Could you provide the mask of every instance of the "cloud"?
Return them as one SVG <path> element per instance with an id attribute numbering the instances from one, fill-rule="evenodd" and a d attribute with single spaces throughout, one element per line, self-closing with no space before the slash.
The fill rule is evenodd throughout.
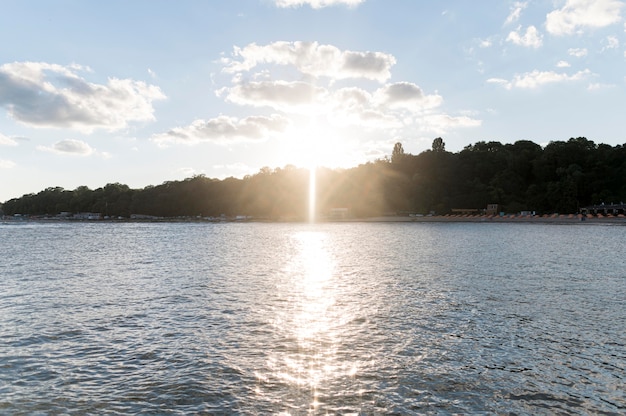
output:
<path id="1" fill-rule="evenodd" d="M 489 83 L 501 85 L 507 87 L 507 89 L 510 89 L 509 83 L 510 82 L 505 79 L 499 78 L 490 78 L 486 81 Z"/>
<path id="2" fill-rule="evenodd" d="M 10 116 L 16 120 L 31 127 L 44 128 L 69 128 L 88 133 L 100 128 L 112 131 L 126 127 L 130 122 L 154 120 L 152 101 L 164 99 L 164 95 L 158 87 L 143 82 L 126 79 L 109 78 L 106 84 L 90 83 L 80 76 L 79 72 L 90 72 L 89 68 L 76 65 L 65 66 L 40 62 L 16 62 L 0 65 L 0 106 L 5 108 Z"/>
<path id="3" fill-rule="evenodd" d="M 274 0 L 276 5 L 277 6 L 282 8 L 295 7 L 300 7 L 306 5 L 308 5 L 314 9 L 318 9 L 330 6 L 341 5 L 345 5 L 351 7 L 357 6 L 366 0 Z"/>
<path id="4" fill-rule="evenodd" d="M 197 120 L 188 126 L 182 127 L 177 127 L 164 133 L 154 135 L 151 139 L 161 147 L 165 147 L 169 144 L 173 143 L 190 144 L 196 144 L 200 142 L 208 141 L 220 143 L 234 141 L 250 141 L 267 139 L 270 134 L 283 132 L 287 128 L 289 121 L 285 117 L 278 115 L 273 115 L 269 117 L 261 116 L 252 116 L 242 119 L 238 119 L 233 117 L 221 116 L 207 120 Z"/>
<path id="5" fill-rule="evenodd" d="M 619 48 L 620 43 L 618 38 L 614 36 L 607 36 L 606 40 L 605 41 L 606 45 L 604 46 L 602 50 L 614 49 Z"/>
<path id="6" fill-rule="evenodd" d="M 375 92 L 375 99 L 382 105 L 391 108 L 401 108 L 417 112 L 427 109 L 432 109 L 440 106 L 443 101 L 442 97 L 438 95 L 424 95 L 420 87 L 415 84 L 406 82 L 400 82 L 387 85 Z"/>
<path id="7" fill-rule="evenodd" d="M 399 128 L 402 124 L 396 114 L 378 108 L 374 105 L 372 94 L 358 88 L 351 87 L 338 90 L 333 95 L 333 103 L 329 105 L 329 110 L 326 115 L 331 125 L 341 127 L 358 127 L 372 130 L 376 129 Z"/>
<path id="8" fill-rule="evenodd" d="M 329 96 L 329 100 L 326 106 L 326 115 L 330 123 L 335 126 L 344 127 L 348 127 L 357 126 L 368 129 L 380 129 L 401 127 L 402 124 L 394 113 L 377 107 L 382 103 L 376 104 L 373 94 L 360 88 L 354 87 L 346 87 L 335 91 Z"/>
<path id="9" fill-rule="evenodd" d="M 329 103 L 329 119 L 334 125 L 363 127 L 372 130 L 382 130 L 406 127 L 441 134 L 449 129 L 479 126 L 482 121 L 465 116 L 455 117 L 437 111 L 443 102 L 443 98 L 437 94 L 425 94 L 421 88 L 415 84 L 407 82 L 399 82 L 386 85 L 378 89 L 371 94 L 358 88 L 345 88 L 335 92 L 332 96 L 334 104 Z"/>
<path id="10" fill-rule="evenodd" d="M 66 139 L 57 142 L 50 147 L 40 146 L 37 147 L 38 150 L 49 152 L 62 155 L 88 156 L 94 153 L 96 151 L 90 146 L 85 142 L 80 140 L 70 139 Z"/>
<path id="11" fill-rule="evenodd" d="M 15 162 L 8 160 L 0 159 L 0 169 L 10 169 L 16 166 Z"/>
<path id="12" fill-rule="evenodd" d="M 577 32 L 581 32 L 586 28 L 599 28 L 608 26 L 621 21 L 620 13 L 624 3 L 617 0 L 567 0 L 566 4 L 560 9 L 555 10 L 547 14 L 546 19 L 546 28 L 549 33 L 556 35 L 568 35 Z"/>
<path id="13" fill-rule="evenodd" d="M 557 67 L 562 68 L 566 68 L 572 66 L 567 61 L 561 60 L 556 65 Z"/>
<path id="14" fill-rule="evenodd" d="M 390 69 L 396 62 L 395 58 L 391 55 L 380 52 L 369 52 L 343 51 L 333 45 L 321 45 L 316 42 L 276 42 L 264 46 L 253 43 L 241 48 L 235 46 L 232 59 L 222 59 L 225 66 L 223 71 L 227 73 L 235 73 L 250 70 L 263 64 L 292 65 L 301 73 L 315 77 L 327 77 L 331 79 L 363 78 L 383 82 L 390 78 Z"/>
<path id="15" fill-rule="evenodd" d="M 419 86 L 413 83 L 403 82 L 387 84 L 371 92 L 355 87 L 346 87 L 334 90 L 317 86 L 301 81 L 294 82 L 278 81 L 263 81 L 259 82 L 248 82 L 222 89 L 218 94 L 226 96 L 226 100 L 236 104 L 270 108 L 285 114 L 324 117 L 335 127 L 357 127 L 371 129 L 399 128 L 407 124 L 421 124 L 420 119 L 427 115 L 432 115 L 443 102 L 443 98 L 437 94 L 425 94 Z"/>
<path id="16" fill-rule="evenodd" d="M 387 84 L 371 92 L 357 87 L 346 87 L 334 90 L 311 86 L 307 88 L 299 86 L 307 98 L 303 100 L 293 96 L 291 89 L 286 93 L 281 93 L 284 82 L 264 82 L 262 88 L 254 88 L 255 93 L 261 90 L 263 95 L 247 94 L 245 100 L 238 98 L 232 101 L 239 103 L 253 104 L 262 102 L 276 110 L 292 114 L 321 117 L 333 126 L 339 128 L 359 128 L 372 131 L 407 127 L 425 130 L 440 134 L 448 129 L 481 125 L 481 121 L 466 117 L 455 117 L 437 112 L 444 100 L 439 94 L 427 94 L 416 84 L 405 82 Z M 278 87 L 276 91 L 272 91 L 272 87 Z"/>
<path id="17" fill-rule="evenodd" d="M 222 59 L 223 72 L 233 74 L 231 85 L 220 88 L 216 91 L 217 96 L 232 104 L 258 108 L 267 108 L 283 115 L 282 123 L 279 127 L 256 134 L 242 134 L 239 120 L 223 116 L 208 121 L 198 120 L 186 127 L 178 127 L 164 133 L 153 136 L 152 140 L 161 146 L 173 143 L 196 143 L 200 141 L 251 140 L 264 139 L 271 134 L 277 137 L 286 137 L 293 128 L 300 129 L 302 120 L 318 119 L 332 128 L 368 131 L 409 128 L 413 130 L 423 129 L 440 132 L 446 129 L 480 125 L 481 121 L 466 117 L 456 117 L 443 113 L 440 109 L 444 99 L 438 94 L 427 94 L 416 84 L 409 82 L 384 83 L 391 77 L 391 68 L 396 62 L 394 56 L 380 52 L 363 52 L 342 50 L 332 45 L 296 41 L 292 42 L 276 42 L 265 45 L 250 44 L 244 47 L 235 47 L 232 57 Z M 384 85 L 371 90 L 354 86 L 336 87 L 336 80 L 358 81 L 363 79 L 372 80 Z M 272 79 L 274 69 L 269 64 L 284 66 L 289 68 L 280 68 L 280 74 L 289 74 L 292 79 Z"/>
<path id="18" fill-rule="evenodd" d="M 524 34 L 520 35 L 521 26 L 515 31 L 511 31 L 508 36 L 506 40 L 520 46 L 538 48 L 542 46 L 542 36 L 537 30 L 535 26 L 529 26 Z"/>
<path id="19" fill-rule="evenodd" d="M 418 112 L 438 107 L 443 101 L 442 97 L 436 94 L 426 95 L 416 84 L 405 82 L 389 84 L 376 90 L 373 94 L 358 88 L 346 88 L 333 91 L 304 82 L 269 81 L 245 83 L 221 90 L 219 94 L 225 94 L 228 101 L 238 104 L 261 107 L 266 106 L 285 113 L 310 115 L 344 110 L 355 112 L 361 112 L 367 110 L 386 111 L 402 109 L 414 112 Z"/>
<path id="20" fill-rule="evenodd" d="M 519 20 L 522 11 L 527 7 L 528 3 L 529 2 L 515 2 L 511 8 L 511 12 L 510 13 L 507 17 L 504 24 L 507 25 L 511 24 Z"/>
<path id="21" fill-rule="evenodd" d="M 492 78 L 487 80 L 487 82 L 504 86 L 507 89 L 517 88 L 528 89 L 534 89 L 546 84 L 575 81 L 581 80 L 591 73 L 587 68 L 586 70 L 580 71 L 572 75 L 550 71 L 542 71 L 534 70 L 534 71 L 522 74 L 518 74 L 510 81 L 498 78 Z"/>
<path id="22" fill-rule="evenodd" d="M 607 89 L 616 87 L 616 85 L 612 84 L 592 83 L 590 83 L 587 88 L 588 91 L 594 91 Z"/>
<path id="23" fill-rule="evenodd" d="M 583 57 L 587 55 L 588 54 L 588 50 L 585 48 L 570 48 L 569 50 L 568 48 L 568 53 L 570 56 L 579 57 Z"/>
<path id="24" fill-rule="evenodd" d="M 262 81 L 260 82 L 254 82 L 242 83 L 231 88 L 226 88 L 219 91 L 219 95 L 225 94 L 226 100 L 241 105 L 248 105 L 258 107 L 270 107 L 283 112 L 292 113 L 304 113 L 315 111 L 316 103 L 324 102 L 324 97 L 327 93 L 324 88 L 316 87 L 309 83 L 299 81 L 295 82 L 279 81 Z"/>
<path id="25" fill-rule="evenodd" d="M 18 142 L 14 139 L 4 135 L 1 132 L 0 134 L 0 145 L 5 146 L 17 146 Z"/>

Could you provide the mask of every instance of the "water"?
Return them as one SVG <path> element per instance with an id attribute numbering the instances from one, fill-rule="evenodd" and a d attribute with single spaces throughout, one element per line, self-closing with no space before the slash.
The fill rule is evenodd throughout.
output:
<path id="1" fill-rule="evenodd" d="M 400 414 L 622 414 L 626 412 L 626 226 L 503 224 L 187 224 L 28 223 L 0 225 L 3 246 L 0 261 L 0 414 Z"/>

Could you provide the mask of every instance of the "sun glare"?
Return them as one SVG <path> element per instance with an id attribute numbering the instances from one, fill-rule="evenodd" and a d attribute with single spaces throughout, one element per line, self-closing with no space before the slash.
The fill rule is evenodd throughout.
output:
<path id="1" fill-rule="evenodd" d="M 348 137 L 344 137 L 345 132 L 333 126 L 323 117 L 315 117 L 313 116 L 298 124 L 294 124 L 287 133 L 287 141 L 284 148 L 288 152 L 287 156 L 291 164 L 306 168 L 325 167 L 332 168 L 349 166 L 354 158 L 354 153 L 347 150 Z"/>
<path id="2" fill-rule="evenodd" d="M 315 222 L 316 212 L 316 172 L 318 168 L 323 167 L 332 168 L 349 167 L 355 155 L 347 149 L 346 142 L 337 129 L 333 128 L 323 117 L 312 116 L 300 124 L 295 124 L 288 132 L 284 151 L 289 163 L 309 170 L 308 215 L 309 222 Z"/>
<path id="3" fill-rule="evenodd" d="M 309 175 L 308 210 L 308 219 L 310 223 L 316 222 L 316 195 L 317 191 L 316 182 L 316 167 L 312 165 L 309 169 Z"/>

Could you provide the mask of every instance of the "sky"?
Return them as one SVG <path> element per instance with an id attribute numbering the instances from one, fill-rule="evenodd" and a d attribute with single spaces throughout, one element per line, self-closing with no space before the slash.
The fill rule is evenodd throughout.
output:
<path id="1" fill-rule="evenodd" d="M 0 13 L 0 202 L 56 186 L 71 190 L 83 185 L 93 189 L 118 182 L 136 189 L 199 175 L 221 179 L 256 174 L 262 167 L 281 168 L 285 166 L 347 168 L 390 155 L 395 142 L 402 142 L 405 152 L 417 154 L 430 148 L 434 138 L 443 137 L 447 151 L 456 152 L 478 141 L 512 142 L 528 139 L 540 144 L 582 136 L 612 146 L 626 144 L 626 1 L 610 0 L 448 0 L 176 0 L 1 0 Z"/>

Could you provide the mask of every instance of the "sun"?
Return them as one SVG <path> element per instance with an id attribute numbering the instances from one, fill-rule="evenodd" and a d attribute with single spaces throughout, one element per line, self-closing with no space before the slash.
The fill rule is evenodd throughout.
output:
<path id="1" fill-rule="evenodd" d="M 336 129 L 332 128 L 326 120 L 321 117 L 308 117 L 306 121 L 293 125 L 288 132 L 284 150 L 289 158 L 289 163 L 309 170 L 308 197 L 308 220 L 312 223 L 316 221 L 316 196 L 317 192 L 316 177 L 316 172 L 319 167 L 337 168 L 347 163 L 345 156 L 347 153 L 345 149 L 345 143 Z"/>
<path id="2" fill-rule="evenodd" d="M 346 132 L 333 126 L 323 117 L 316 117 L 312 116 L 300 123 L 292 125 L 287 134 L 286 151 L 291 164 L 304 168 L 313 169 L 320 167 L 334 168 L 347 167 L 354 162 L 355 151 L 349 149 L 350 137 L 346 136 Z"/>

